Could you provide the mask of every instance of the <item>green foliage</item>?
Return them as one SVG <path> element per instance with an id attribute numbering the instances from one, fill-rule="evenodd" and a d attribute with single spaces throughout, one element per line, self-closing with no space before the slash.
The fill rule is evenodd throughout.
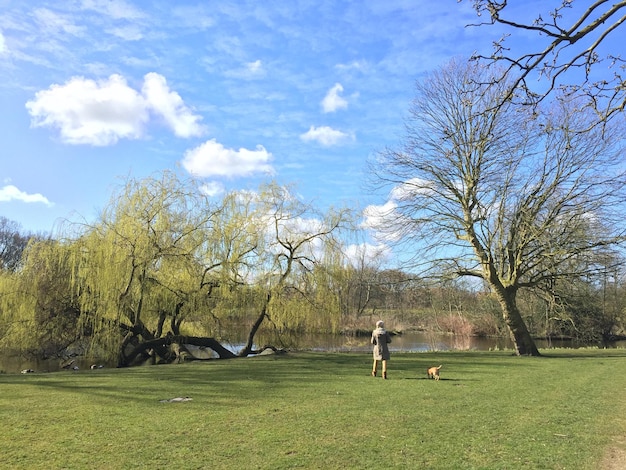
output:
<path id="1" fill-rule="evenodd" d="M 68 247 L 63 243 L 50 240 L 31 242 L 24 254 L 20 271 L 13 273 L 5 273 L 1 278 L 0 290 L 3 294 L 0 298 L 0 311 L 4 334 L 0 336 L 0 348 L 13 353 L 30 354 L 45 357 L 60 355 L 70 346 L 80 351 L 78 323 L 79 309 L 70 289 L 70 280 L 72 276 Z"/>
<path id="2" fill-rule="evenodd" d="M 2 278 L 7 294 L 0 299 L 0 310 L 6 341 L 15 341 L 21 350 L 37 348 L 44 336 L 58 339 L 58 349 L 84 347 L 99 357 L 118 358 L 122 366 L 137 358 L 143 360 L 150 354 L 168 362 L 175 357 L 166 342 L 150 347 L 149 342 L 170 336 L 188 335 L 228 337 L 227 329 L 265 322 L 277 331 L 311 329 L 335 332 L 339 316 L 339 308 L 331 287 L 314 279 L 317 268 L 331 260 L 339 266 L 338 244 L 334 234 L 346 219 L 346 212 L 320 214 L 291 196 L 287 190 L 276 185 L 267 185 L 258 193 L 231 193 L 219 201 L 210 200 L 190 181 L 181 181 L 174 174 L 165 172 L 157 178 L 129 181 L 115 193 L 96 224 L 83 227 L 63 241 L 33 243 L 27 254 L 24 270 Z M 71 332 L 72 338 L 65 338 L 64 332 Z"/>
<path id="3" fill-rule="evenodd" d="M 501 352 L 394 354 L 389 365 L 389 381 L 370 377 L 370 354 L 295 354 L 169 366 L 21 375 L 0 374 L 0 418 L 12 435 L 3 440 L 3 466 L 16 469 L 37 468 L 93 468 L 95 461 L 100 468 L 162 468 L 174 465 L 186 469 L 216 466 L 223 468 L 403 468 L 462 469 L 605 469 L 604 456 L 626 436 L 626 426 L 621 418 L 626 410 L 626 397 L 616 391 L 626 388 L 625 350 L 553 350 L 544 358 L 520 358 Z M 426 379 L 425 368 L 443 363 L 440 382 Z M 189 396 L 193 401 L 178 403 L 160 403 L 164 399 Z"/>

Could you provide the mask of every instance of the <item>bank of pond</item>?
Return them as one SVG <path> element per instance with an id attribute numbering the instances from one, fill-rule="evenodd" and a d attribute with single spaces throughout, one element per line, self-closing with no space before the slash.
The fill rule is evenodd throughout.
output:
<path id="1" fill-rule="evenodd" d="M 506 337 L 476 337 L 417 331 L 393 335 L 390 352 L 418 353 L 422 352 L 462 350 L 491 351 L 514 350 L 513 343 Z M 4 373 L 16 373 L 24 371 L 43 372 L 70 371 L 114 367 L 116 365 L 95 359 L 78 356 L 70 359 L 56 359 L 38 360 L 21 357 L 7 357 L 0 359 L 0 371 Z M 306 334 L 298 336 L 297 346 L 288 349 L 306 350 L 320 352 L 370 353 L 371 349 L 368 335 L 364 333 L 360 334 L 345 334 L 341 335 L 323 334 Z M 626 340 L 622 339 L 600 343 L 583 343 L 568 339 L 549 339 L 535 339 L 538 349 L 545 349 L 593 347 L 604 348 L 626 348 Z M 200 359 L 209 359 L 215 357 L 210 350 L 194 348 L 192 352 Z M 223 345 L 234 352 L 238 351 L 244 344 L 237 340 L 232 342 L 224 341 Z"/>

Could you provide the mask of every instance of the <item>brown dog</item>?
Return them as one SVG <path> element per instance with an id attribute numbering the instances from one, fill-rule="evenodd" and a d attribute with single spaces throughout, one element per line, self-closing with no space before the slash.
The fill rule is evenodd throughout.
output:
<path id="1" fill-rule="evenodd" d="M 427 368 L 427 372 L 428 378 L 433 378 L 438 381 L 440 378 L 440 373 L 439 371 L 442 366 L 441 364 L 440 366 L 436 367 L 432 367 L 428 369 Z"/>

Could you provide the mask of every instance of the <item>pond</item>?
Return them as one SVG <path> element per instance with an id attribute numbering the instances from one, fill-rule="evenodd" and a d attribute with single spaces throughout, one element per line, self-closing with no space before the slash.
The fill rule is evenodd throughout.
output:
<path id="1" fill-rule="evenodd" d="M 391 352 L 417 352 L 463 350 L 499 350 L 514 349 L 511 341 L 505 338 L 491 338 L 447 335 L 438 333 L 426 332 L 412 332 L 394 336 L 390 345 Z M 298 348 L 303 350 L 316 351 L 370 353 L 371 349 L 368 336 L 361 336 L 319 335 L 307 334 L 298 338 Z M 62 370 L 61 361 L 57 360 L 36 361 L 19 358 L 5 358 L 0 360 L 0 371 L 8 373 L 15 373 L 25 369 L 31 369 L 37 372 L 50 372 Z M 583 344 L 568 340 L 535 340 L 539 349 L 558 348 L 576 348 L 590 346 L 613 348 L 626 348 L 626 341 L 622 340 L 603 344 Z M 78 370 L 89 369 L 92 364 L 114 367 L 116 364 L 106 364 L 93 359 L 81 358 L 76 358 L 72 366 L 77 366 Z M 236 342 L 232 343 L 225 342 L 224 346 L 235 352 L 243 347 L 243 343 Z M 209 351 L 196 351 L 208 358 Z"/>
<path id="2" fill-rule="evenodd" d="M 393 336 L 389 351 L 396 352 L 417 352 L 463 350 L 474 350 L 481 351 L 514 349 L 513 343 L 507 338 L 497 337 L 483 337 L 461 336 L 430 332 L 411 332 Z M 305 335 L 299 339 L 299 348 L 305 350 L 339 352 L 370 352 L 371 348 L 369 335 L 356 337 L 333 335 Z M 626 341 L 615 341 L 604 344 L 584 344 L 565 339 L 558 339 L 544 340 L 536 339 L 536 344 L 539 349 L 562 348 L 576 348 L 593 346 L 597 347 L 618 348 L 626 348 Z"/>

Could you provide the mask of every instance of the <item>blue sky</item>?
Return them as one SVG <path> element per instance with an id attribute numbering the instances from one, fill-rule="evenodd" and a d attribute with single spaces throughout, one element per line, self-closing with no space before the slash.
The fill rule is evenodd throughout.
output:
<path id="1" fill-rule="evenodd" d="M 303 199 L 321 208 L 346 205 L 357 208 L 383 203 L 386 196 L 368 193 L 366 182 L 367 160 L 378 151 L 400 140 L 415 80 L 456 56 L 468 56 L 477 50 L 487 54 L 503 30 L 493 27 L 465 28 L 477 19 L 471 1 L 441 0 L 273 0 L 157 1 L 125 0 L 0 0 L 0 214 L 21 224 L 28 231 L 52 231 L 60 218 L 92 221 L 108 201 L 113 189 L 129 176 L 140 178 L 168 168 L 203 179 L 206 189 L 217 196 L 230 189 L 252 189 L 271 178 L 282 184 L 293 184 Z M 526 12 L 538 12 L 543 1 L 522 2 Z M 514 40 L 531 41 L 532 37 L 517 36 Z"/>

